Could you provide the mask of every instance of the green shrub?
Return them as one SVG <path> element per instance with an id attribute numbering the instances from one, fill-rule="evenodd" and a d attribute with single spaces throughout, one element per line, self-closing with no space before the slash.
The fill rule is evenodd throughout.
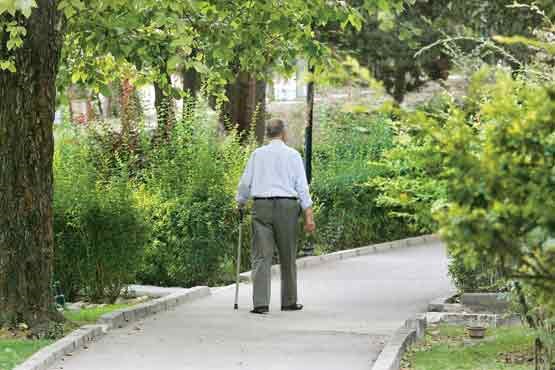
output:
<path id="1" fill-rule="evenodd" d="M 470 267 L 475 266 L 479 263 L 487 263 L 499 270 L 508 278 L 519 278 L 546 293 L 555 289 L 555 270 L 551 268 L 554 254 L 548 240 L 555 235 L 555 185 L 553 175 L 555 163 L 555 128 L 553 124 L 555 95 L 548 89 L 521 81 L 515 81 L 505 73 L 496 73 L 496 83 L 480 83 L 481 101 L 478 115 L 470 116 L 456 109 L 452 110 L 451 119 L 445 129 L 438 129 L 436 134 L 440 142 L 438 148 L 444 157 L 446 179 L 449 189 L 446 206 L 439 209 L 437 213 L 443 235 L 454 255 L 463 256 Z M 545 294 L 545 301 L 555 305 L 552 294 Z M 482 74 L 475 78 L 481 78 L 486 75 Z"/>
<path id="2" fill-rule="evenodd" d="M 425 106 L 414 112 L 398 112 L 398 116 L 395 126 L 396 131 L 395 146 L 384 153 L 383 157 L 378 161 L 373 161 L 370 165 L 380 169 L 382 173 L 378 176 L 371 179 L 370 183 L 378 189 L 379 193 L 376 203 L 389 210 L 388 217 L 406 225 L 412 234 L 425 234 L 435 232 L 437 228 L 436 223 L 432 216 L 432 209 L 445 198 L 447 190 L 446 184 L 441 177 L 442 169 L 442 158 L 437 149 L 437 140 L 426 129 L 426 123 L 432 113 L 434 117 L 442 111 L 433 111 L 435 105 Z"/>
<path id="3" fill-rule="evenodd" d="M 487 292 L 504 291 L 506 288 L 500 279 L 500 275 L 496 270 L 495 266 L 490 266 L 486 264 L 480 264 L 473 266 L 469 266 L 466 264 L 463 256 L 452 254 L 449 259 L 448 272 L 455 286 L 459 292 L 473 293 L 480 292 Z"/>
<path id="4" fill-rule="evenodd" d="M 412 235 L 403 223 L 393 220 L 389 217 L 387 208 L 382 207 L 375 202 L 379 194 L 377 189 L 365 183 L 372 174 L 367 173 L 357 182 L 350 176 L 338 177 L 325 183 L 316 183 L 312 188 L 313 195 L 316 203 L 316 221 L 318 228 L 316 236 L 316 243 L 322 248 L 322 252 L 330 252 L 352 248 L 376 242 L 401 239 Z"/>
<path id="5" fill-rule="evenodd" d="M 176 125 L 171 134 L 171 140 L 152 153 L 150 163 L 144 173 L 145 184 L 140 193 L 149 224 L 153 226 L 152 237 L 146 249 L 139 277 L 141 282 L 151 284 L 189 286 L 221 283 L 233 280 L 234 254 L 238 228 L 235 200 L 236 187 L 251 147 L 241 146 L 236 136 L 232 134 L 219 143 L 215 132 L 206 128 L 206 124 L 199 114 L 192 116 Z"/>
<path id="6" fill-rule="evenodd" d="M 393 124 L 389 117 L 381 114 L 347 113 L 331 110 L 325 110 L 321 118 L 322 129 L 315 149 L 314 180 L 311 190 L 315 201 L 315 214 L 318 230 L 315 239 L 322 252 L 341 250 L 376 242 L 402 238 L 413 235 L 404 223 L 390 218 L 389 209 L 376 203 L 380 193 L 378 188 L 370 183 L 372 179 L 383 174 L 383 169 L 378 166 L 369 165 L 370 162 L 381 160 L 385 151 L 393 147 L 395 134 Z"/>
<path id="7" fill-rule="evenodd" d="M 65 294 L 70 300 L 82 295 L 93 300 L 115 300 L 125 285 L 134 281 L 135 274 L 147 237 L 148 230 L 141 211 L 135 204 L 131 183 L 123 166 L 119 174 L 106 178 L 101 177 L 97 168 L 93 165 L 90 142 L 80 133 L 71 133 L 67 132 L 58 132 L 54 167 L 55 181 L 54 204 L 55 260 L 55 278 L 60 281 Z"/>
<path id="8" fill-rule="evenodd" d="M 469 269 L 487 265 L 489 271 L 499 271 L 502 278 L 516 281 L 523 285 L 526 298 L 542 311 L 543 323 L 549 322 L 551 339 L 542 341 L 551 351 L 555 349 L 552 323 L 555 316 L 555 249 L 553 241 L 555 234 L 555 94 L 553 88 L 523 80 L 514 80 L 507 72 L 484 70 L 474 77 L 475 90 L 470 92 L 478 107 L 474 115 L 453 106 L 447 125 L 435 127 L 435 135 L 439 142 L 437 147 L 444 159 L 444 177 L 448 183 L 447 203 L 436 211 L 442 237 L 447 241 L 451 255 L 464 260 Z M 545 368 L 552 368 L 553 362 Z"/>
<path id="9" fill-rule="evenodd" d="M 333 176 L 358 165 L 365 165 L 367 161 L 381 158 L 383 152 L 394 145 L 394 136 L 393 123 L 387 115 L 379 114 L 357 113 L 344 112 L 330 108 L 320 112 L 319 123 L 321 128 L 318 135 L 314 153 L 317 174 L 321 177 Z"/>

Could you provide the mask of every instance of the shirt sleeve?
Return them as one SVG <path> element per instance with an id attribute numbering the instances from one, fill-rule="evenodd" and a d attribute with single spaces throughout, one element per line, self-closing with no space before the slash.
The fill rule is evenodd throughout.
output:
<path id="1" fill-rule="evenodd" d="M 300 204 L 303 210 L 310 208 L 313 204 L 310 194 L 309 189 L 305 168 L 303 162 L 302 158 L 298 152 L 295 158 L 295 190 L 299 196 Z"/>
<path id="2" fill-rule="evenodd" d="M 254 171 L 254 152 L 250 157 L 240 181 L 238 188 L 236 199 L 237 202 L 242 205 L 246 203 L 250 197 L 252 183 L 253 179 Z"/>

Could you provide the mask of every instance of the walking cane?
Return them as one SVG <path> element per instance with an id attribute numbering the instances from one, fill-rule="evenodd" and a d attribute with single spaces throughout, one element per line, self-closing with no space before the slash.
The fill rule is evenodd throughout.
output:
<path id="1" fill-rule="evenodd" d="M 239 210 L 240 217 L 239 230 L 239 234 L 237 250 L 237 256 L 236 279 L 236 283 L 235 300 L 234 309 L 238 311 L 239 290 L 240 278 L 241 256 L 242 238 L 242 234 L 244 214 L 245 211 L 242 209 Z"/>

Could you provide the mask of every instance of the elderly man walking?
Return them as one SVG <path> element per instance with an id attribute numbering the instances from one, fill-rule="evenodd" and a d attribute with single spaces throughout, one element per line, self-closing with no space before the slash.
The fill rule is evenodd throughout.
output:
<path id="1" fill-rule="evenodd" d="M 253 216 L 252 266 L 253 294 L 254 309 L 250 312 L 257 314 L 264 314 L 269 312 L 271 288 L 271 269 L 274 250 L 277 246 L 281 267 L 281 310 L 286 311 L 299 311 L 304 307 L 298 303 L 296 258 L 299 217 L 302 211 L 305 217 L 305 232 L 312 233 L 315 229 L 311 198 L 301 155 L 295 150 L 286 145 L 287 135 L 284 122 L 278 119 L 272 119 L 267 123 L 266 132 L 269 144 L 257 149 L 250 158 L 239 184 L 237 200 L 241 209 L 250 198 L 254 199 Z"/>

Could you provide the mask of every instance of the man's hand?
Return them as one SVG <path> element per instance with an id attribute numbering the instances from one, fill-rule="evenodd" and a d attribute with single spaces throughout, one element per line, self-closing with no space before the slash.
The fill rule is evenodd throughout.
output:
<path id="1" fill-rule="evenodd" d="M 310 234 L 314 233 L 316 229 L 316 225 L 314 221 L 313 211 L 312 208 L 309 208 L 305 210 L 305 223 L 304 228 L 307 233 Z"/>

